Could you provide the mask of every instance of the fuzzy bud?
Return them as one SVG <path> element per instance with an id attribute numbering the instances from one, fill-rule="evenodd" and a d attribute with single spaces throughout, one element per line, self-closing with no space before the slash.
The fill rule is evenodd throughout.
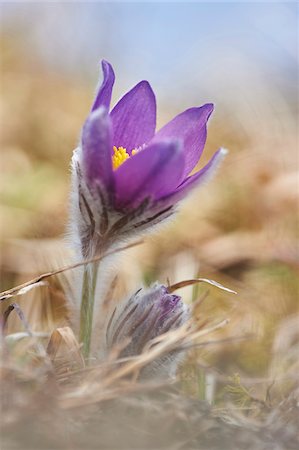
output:
<path id="1" fill-rule="evenodd" d="M 169 331 L 177 328 L 184 324 L 190 317 L 189 308 L 183 302 L 180 296 L 170 294 L 165 286 L 156 283 L 148 289 L 141 289 L 138 291 L 124 303 L 119 305 L 114 311 L 110 319 L 107 329 L 107 347 L 108 351 L 112 348 L 124 342 L 127 338 L 130 341 L 121 354 L 121 357 L 135 356 L 141 354 L 145 346 L 153 339 Z M 143 369 L 142 376 L 152 376 L 165 377 L 174 376 L 182 354 L 178 352 L 172 351 L 172 352 L 159 358 L 151 363 Z"/>

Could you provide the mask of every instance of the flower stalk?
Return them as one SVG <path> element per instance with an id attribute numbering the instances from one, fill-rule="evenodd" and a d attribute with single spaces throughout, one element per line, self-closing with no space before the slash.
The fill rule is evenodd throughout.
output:
<path id="1" fill-rule="evenodd" d="M 97 280 L 98 269 L 99 265 L 99 261 L 94 262 L 84 266 L 83 280 L 82 289 L 81 301 L 80 318 L 80 332 L 79 334 L 82 345 L 82 352 L 85 359 L 89 359 L 90 351 L 91 340 L 93 321 L 93 316 L 95 299 L 95 295 Z"/>

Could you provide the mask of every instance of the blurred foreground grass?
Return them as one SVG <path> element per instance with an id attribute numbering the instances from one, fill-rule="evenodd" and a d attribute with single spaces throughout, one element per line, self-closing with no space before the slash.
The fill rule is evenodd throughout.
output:
<path id="1" fill-rule="evenodd" d="M 248 111 L 238 110 L 238 121 L 230 111 L 216 111 L 210 125 L 206 153 L 201 165 L 219 145 L 229 147 L 230 153 L 214 180 L 196 192 L 183 205 L 177 218 L 123 258 L 119 278 L 119 292 L 129 292 L 142 282 L 149 283 L 156 280 L 172 283 L 195 277 L 212 278 L 237 291 L 238 295 L 233 297 L 211 287 L 207 298 L 195 313 L 202 321 L 228 318 L 230 323 L 210 338 L 219 342 L 192 350 L 180 371 L 181 390 L 194 398 L 205 399 L 220 407 L 229 393 L 232 402 L 253 405 L 256 398 L 270 409 L 281 402 L 297 389 L 299 337 L 298 318 L 298 187 L 296 135 L 292 106 L 282 101 L 277 92 L 272 92 L 272 105 L 276 106 L 255 111 L 255 117 L 248 116 Z M 89 107 L 92 94 L 86 87 L 47 70 L 18 52 L 18 48 L 3 42 L 3 121 L 1 141 L 1 164 L 3 174 L 1 178 L 1 274 L 2 290 L 21 283 L 42 272 L 67 263 L 69 259 L 65 236 L 70 178 L 69 165 L 72 151 L 76 146 L 80 129 Z M 72 312 L 68 310 L 62 286 L 56 280 L 48 287 L 41 287 L 17 299 L 32 330 L 50 333 L 58 326 L 68 325 Z M 185 288 L 179 291 L 187 302 L 193 302 L 208 290 L 201 285 L 194 288 Z M 12 312 L 8 321 L 8 333 L 23 331 L 23 325 Z M 169 113 L 164 105 L 160 120 Z M 20 367 L 26 367 L 25 352 Z M 17 348 L 18 359 L 24 349 Z M 271 403 L 267 397 L 271 386 Z M 29 367 L 37 365 L 31 361 Z"/>

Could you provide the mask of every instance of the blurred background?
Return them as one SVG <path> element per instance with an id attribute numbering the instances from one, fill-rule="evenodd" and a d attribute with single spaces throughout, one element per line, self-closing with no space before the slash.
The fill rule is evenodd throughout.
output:
<path id="1" fill-rule="evenodd" d="M 142 282 L 149 283 L 155 280 L 176 282 L 196 276 L 212 278 L 239 292 L 234 296 L 209 288 L 209 298 L 201 305 L 198 315 L 204 319 L 230 318 L 230 323 L 221 334 L 226 338 L 249 337 L 195 353 L 182 372 L 187 380 L 196 380 L 185 388 L 196 393 L 202 366 L 209 365 L 228 376 L 238 373 L 246 379 L 265 379 L 284 376 L 287 370 L 295 374 L 299 338 L 298 321 L 298 147 L 296 97 L 298 79 L 297 34 L 297 5 L 293 3 L 48 3 L 8 3 L 1 3 L 1 167 L 1 281 L 3 290 L 27 280 L 41 272 L 66 263 L 68 251 L 65 238 L 68 220 L 69 168 L 72 151 L 77 145 L 81 127 L 88 113 L 99 78 L 99 62 L 103 57 L 113 64 L 117 77 L 113 96 L 114 102 L 141 79 L 148 79 L 157 95 L 159 127 L 186 108 L 212 101 L 217 106 L 209 124 L 207 145 L 200 168 L 220 145 L 229 149 L 229 154 L 215 178 L 206 186 L 198 190 L 184 203 L 176 220 L 149 238 L 143 246 L 130 252 L 122 261 L 122 283 L 129 291 Z M 65 320 L 65 295 L 58 284 L 45 293 L 45 287 L 27 294 L 19 301 L 33 329 L 52 329 Z M 205 286 L 179 291 L 190 303 L 208 290 Z M 21 330 L 22 326 L 17 319 L 10 322 L 10 331 Z"/>

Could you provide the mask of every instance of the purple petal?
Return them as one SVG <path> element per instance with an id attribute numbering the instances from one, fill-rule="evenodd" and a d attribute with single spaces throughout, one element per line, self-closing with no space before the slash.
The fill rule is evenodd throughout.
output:
<path id="1" fill-rule="evenodd" d="M 148 142 L 154 136 L 156 124 L 156 103 L 155 96 L 152 89 L 147 81 L 142 81 L 125 95 L 121 99 L 110 113 L 112 120 L 114 136 L 113 141 L 113 145 L 117 147 L 121 146 L 127 149 L 127 152 L 130 154 L 132 150 L 139 147 Z"/>
<path id="2" fill-rule="evenodd" d="M 93 111 L 99 107 L 103 106 L 109 110 L 110 106 L 112 91 L 115 79 L 115 75 L 112 67 L 107 61 L 103 60 L 102 63 L 103 81 L 99 88 L 94 101 L 91 111 Z"/>
<path id="3" fill-rule="evenodd" d="M 122 209 L 128 207 L 134 208 L 140 204 L 144 199 L 149 197 L 155 200 L 159 198 L 167 195 L 174 190 L 177 186 L 184 168 L 184 157 L 179 143 L 168 141 L 166 142 L 160 142 L 149 146 L 124 162 L 115 172 L 116 194 L 116 203 L 118 208 Z"/>
<path id="4" fill-rule="evenodd" d="M 224 157 L 227 153 L 227 150 L 221 148 L 216 152 L 210 160 L 203 168 L 193 175 L 189 177 L 171 194 L 161 199 L 158 204 L 158 208 L 161 210 L 175 204 L 179 201 L 183 199 L 192 189 L 210 180 L 218 168 Z"/>
<path id="5" fill-rule="evenodd" d="M 176 295 L 169 294 L 165 294 L 160 300 L 159 308 L 160 310 L 161 315 L 163 318 L 173 311 L 177 306 L 181 300 L 181 297 Z"/>
<path id="6" fill-rule="evenodd" d="M 183 143 L 185 159 L 185 168 L 182 176 L 182 180 L 187 177 L 194 167 L 195 167 L 199 160 L 205 145 L 207 132 L 206 127 L 207 121 L 213 110 L 213 104 L 206 104 L 201 107 L 195 108 L 190 108 L 177 116 L 160 130 L 158 131 L 153 140 L 154 143 L 161 139 L 168 138 L 173 138 L 182 139 Z"/>
<path id="7" fill-rule="evenodd" d="M 87 180 L 89 183 L 99 182 L 105 186 L 108 191 L 113 187 L 113 176 L 111 156 L 111 126 L 109 117 L 107 111 L 102 106 L 100 108 L 92 112 L 87 119 L 84 125 L 82 135 L 83 165 Z"/>

